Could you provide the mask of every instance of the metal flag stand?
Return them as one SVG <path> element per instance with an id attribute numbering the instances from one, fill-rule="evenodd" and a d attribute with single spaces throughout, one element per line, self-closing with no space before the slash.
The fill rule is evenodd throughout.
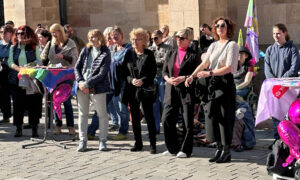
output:
<path id="1" fill-rule="evenodd" d="M 24 149 L 27 147 L 36 145 L 40 144 L 45 143 L 47 139 L 53 140 L 52 141 L 52 143 L 61 148 L 66 149 L 66 145 L 59 142 L 55 139 L 53 131 L 53 103 L 52 93 L 50 93 L 50 99 L 48 99 L 48 96 L 49 92 L 45 86 L 43 84 L 44 92 L 45 111 L 45 124 L 44 135 L 43 139 L 32 138 L 29 140 L 36 142 L 30 144 L 22 145 L 23 150 Z M 48 114 L 48 109 L 50 106 L 50 117 Z M 50 124 L 50 132 L 48 132 L 48 124 Z M 75 141 L 75 135 L 72 139 L 72 141 Z"/>

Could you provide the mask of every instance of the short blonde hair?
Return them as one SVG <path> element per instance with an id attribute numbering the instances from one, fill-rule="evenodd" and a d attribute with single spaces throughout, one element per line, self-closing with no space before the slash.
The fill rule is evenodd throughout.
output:
<path id="1" fill-rule="evenodd" d="M 130 32 L 129 37 L 130 35 L 130 39 L 133 39 L 134 36 L 140 36 L 142 38 L 143 42 L 144 49 L 145 48 L 147 48 L 149 39 L 149 34 L 148 36 L 147 30 L 146 30 L 142 28 L 135 28 Z"/>
<path id="2" fill-rule="evenodd" d="M 176 36 L 183 37 L 190 41 L 194 40 L 193 39 L 193 34 L 191 30 L 187 28 L 179 30 L 176 34 Z"/>
<path id="3" fill-rule="evenodd" d="M 66 42 L 68 38 L 65 33 L 64 28 L 64 27 L 59 24 L 56 23 L 52 25 L 51 24 L 50 31 L 52 34 L 55 30 L 56 31 L 60 32 L 61 36 L 59 40 L 58 40 L 53 36 L 52 41 L 52 43 L 57 44 L 58 44 L 58 41 L 62 42 L 63 43 L 65 43 Z"/>
<path id="4" fill-rule="evenodd" d="M 102 32 L 98 29 L 93 29 L 89 31 L 87 35 L 88 40 L 90 35 L 94 36 L 98 38 L 98 40 L 100 47 L 103 46 L 107 45 L 106 44 L 106 41 L 104 36 Z M 89 42 L 87 45 L 88 48 L 92 47 L 92 44 Z"/>

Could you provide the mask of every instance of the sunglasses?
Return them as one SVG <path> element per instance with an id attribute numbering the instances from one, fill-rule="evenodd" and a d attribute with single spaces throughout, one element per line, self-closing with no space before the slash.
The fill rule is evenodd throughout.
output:
<path id="1" fill-rule="evenodd" d="M 181 37 L 177 36 L 176 39 L 177 37 L 180 41 L 184 41 L 186 38 L 185 37 Z"/>
<path id="2" fill-rule="evenodd" d="M 18 35 L 22 35 L 21 36 L 25 35 L 25 32 L 18 32 L 16 33 L 18 37 Z"/>
<path id="3" fill-rule="evenodd" d="M 152 42 L 153 40 L 156 41 L 158 40 L 158 37 L 151 38 Z"/>
<path id="4" fill-rule="evenodd" d="M 223 28 L 227 25 L 224 23 L 220 24 L 222 25 L 218 24 L 215 24 L 215 27 L 218 28 Z"/>

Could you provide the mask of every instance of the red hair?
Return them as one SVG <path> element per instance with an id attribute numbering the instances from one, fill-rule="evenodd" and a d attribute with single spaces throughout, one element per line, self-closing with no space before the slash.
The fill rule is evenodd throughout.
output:
<path id="1" fill-rule="evenodd" d="M 13 45 L 15 45 L 19 42 L 17 36 L 18 29 L 19 30 L 21 30 L 25 33 L 24 37 L 25 35 L 25 44 L 28 45 L 37 46 L 38 44 L 38 38 L 36 34 L 35 34 L 33 29 L 26 25 L 21 25 L 23 26 L 18 27 L 15 31 L 13 35 L 12 40 Z"/>

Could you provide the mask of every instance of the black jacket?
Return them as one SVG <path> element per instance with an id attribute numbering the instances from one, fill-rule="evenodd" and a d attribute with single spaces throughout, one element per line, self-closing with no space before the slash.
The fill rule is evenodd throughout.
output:
<path id="1" fill-rule="evenodd" d="M 199 56 L 197 52 L 196 52 L 191 48 L 189 47 L 180 66 L 180 68 L 178 76 L 190 76 L 200 63 L 201 61 Z M 194 83 L 189 87 L 185 87 L 184 82 L 175 87 L 180 90 L 181 97 L 182 103 L 186 104 L 189 103 L 193 103 L 197 101 L 195 97 L 195 94 Z M 173 73 L 173 69 L 174 63 L 177 58 L 177 54 L 178 50 L 177 49 L 173 49 L 170 53 L 170 54 L 167 58 L 164 64 L 162 75 L 164 78 L 164 76 L 173 77 L 174 71 Z M 173 94 L 176 90 L 174 86 L 168 83 L 166 85 L 165 92 L 164 103 L 168 105 L 171 105 L 173 99 L 171 98 Z"/>
<path id="2" fill-rule="evenodd" d="M 144 58 L 140 61 L 142 62 L 137 62 L 138 60 L 137 55 L 134 49 L 132 48 L 126 52 L 122 66 L 123 72 L 127 82 L 126 83 L 123 98 L 122 96 L 122 101 L 124 104 L 128 104 L 129 100 L 133 98 L 139 98 L 137 97 L 136 97 L 137 91 L 138 91 L 142 88 L 147 88 L 151 87 L 154 83 L 154 79 L 156 74 L 157 69 L 156 62 L 154 55 L 154 54 L 151 50 L 147 49 L 144 50 Z M 131 82 L 132 82 L 133 78 L 141 79 L 143 81 L 143 85 L 140 88 L 133 86 Z M 136 66 L 138 72 L 135 71 L 134 68 Z"/>

